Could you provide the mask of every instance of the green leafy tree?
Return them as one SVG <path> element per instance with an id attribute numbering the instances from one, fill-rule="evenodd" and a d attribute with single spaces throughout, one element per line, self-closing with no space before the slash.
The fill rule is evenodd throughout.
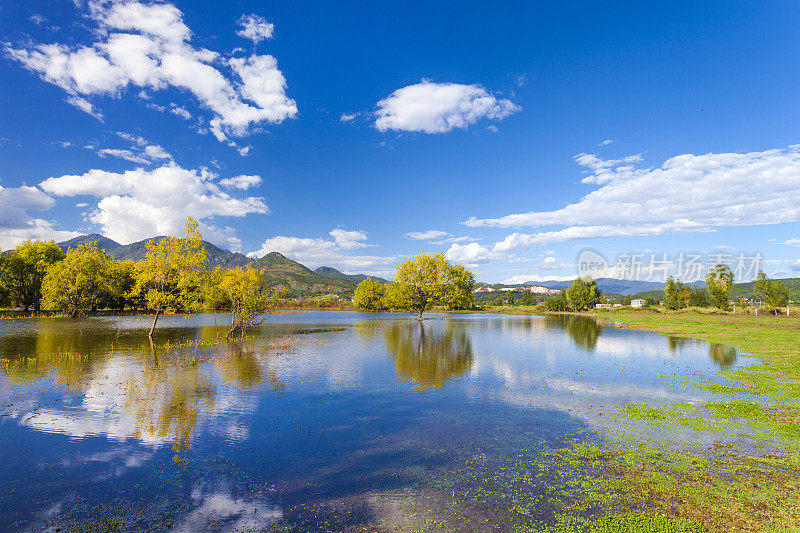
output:
<path id="1" fill-rule="evenodd" d="M 729 309 L 729 292 L 733 282 L 733 273 L 727 265 L 722 264 L 718 264 L 709 270 L 706 276 L 706 283 L 708 292 L 712 303 L 720 309 L 726 310 Z"/>
<path id="2" fill-rule="evenodd" d="M 632 301 L 632 296 L 630 295 L 624 295 L 622 299 L 622 305 L 626 306 L 630 306 Z"/>
<path id="3" fill-rule="evenodd" d="M 531 292 L 527 290 L 525 290 L 521 298 L 521 305 L 526 306 L 532 306 L 536 303 Z"/>
<path id="4" fill-rule="evenodd" d="M 779 280 L 773 280 L 768 278 L 765 273 L 759 272 L 758 276 L 754 284 L 754 292 L 775 310 L 788 304 L 789 298 L 789 291 L 785 284 Z"/>
<path id="5" fill-rule="evenodd" d="M 397 310 L 408 310 L 413 304 L 413 300 L 412 287 L 394 282 L 384 285 L 384 305 L 386 309 Z"/>
<path id="6" fill-rule="evenodd" d="M 226 334 L 226 339 L 239 330 L 243 338 L 247 328 L 261 324 L 267 317 L 268 312 L 278 307 L 283 297 L 283 293 L 279 291 L 269 292 L 266 286 L 262 270 L 248 266 L 244 268 L 236 267 L 222 271 L 219 287 L 230 302 L 231 320 L 229 328 Z"/>
<path id="7" fill-rule="evenodd" d="M 205 271 L 202 276 L 200 289 L 204 307 L 213 310 L 230 307 L 230 303 L 225 292 L 220 288 L 220 284 L 224 275 L 225 271 L 222 267 L 218 266 L 213 269 Z"/>
<path id="8" fill-rule="evenodd" d="M 506 298 L 507 302 L 507 305 L 511 306 L 515 306 L 516 304 L 516 300 L 514 295 L 512 291 L 508 291 Z"/>
<path id="9" fill-rule="evenodd" d="M 21 307 L 28 312 L 31 308 L 39 311 L 42 295 L 42 283 L 49 267 L 54 264 L 64 259 L 65 253 L 52 241 L 26 240 L 14 249 L 3 254 L 2 261 L 2 279 L 10 301 L 13 305 Z"/>
<path id="10" fill-rule="evenodd" d="M 701 288 L 692 288 L 691 291 L 688 303 L 689 306 L 696 307 L 708 307 L 710 304 L 709 294 L 705 289 Z"/>
<path id="11" fill-rule="evenodd" d="M 420 254 L 414 258 L 406 260 L 397 267 L 396 281 L 391 288 L 391 301 L 394 307 L 417 313 L 418 320 L 422 320 L 423 313 L 433 305 L 441 304 L 451 309 L 472 307 L 472 293 L 474 286 L 474 275 L 462 265 L 451 265 L 442 254 L 429 255 Z"/>
<path id="12" fill-rule="evenodd" d="M 42 303 L 46 308 L 62 310 L 73 317 L 83 310 L 96 309 L 102 299 L 106 297 L 110 288 L 110 277 L 113 260 L 107 252 L 97 247 L 96 243 L 90 242 L 69 250 L 63 260 L 50 265 L 42 282 Z"/>
<path id="13" fill-rule="evenodd" d="M 354 291 L 353 304 L 356 308 L 374 311 L 385 309 L 386 305 L 384 300 L 386 291 L 382 283 L 370 277 L 368 277 L 359 284 Z"/>
<path id="14" fill-rule="evenodd" d="M 670 276 L 667 280 L 664 292 L 664 305 L 667 309 L 676 310 L 685 307 L 682 297 L 682 291 L 683 285 L 675 282 L 675 280 Z"/>
<path id="15" fill-rule="evenodd" d="M 601 301 L 602 296 L 595 280 L 586 281 L 578 277 L 571 285 L 563 291 L 565 295 L 568 309 L 572 311 L 581 311 L 594 306 Z"/>
<path id="16" fill-rule="evenodd" d="M 185 224 L 185 238 L 167 237 L 158 241 L 150 241 L 146 243 L 147 250 L 145 258 L 137 263 L 136 283 L 133 293 L 143 297 L 147 307 L 154 310 L 155 314 L 149 334 L 151 338 L 159 317 L 163 311 L 171 309 L 188 311 L 198 308 L 201 300 L 200 288 L 201 270 L 206 258 L 206 253 L 202 243 L 202 237 L 193 218 L 188 217 Z"/>
<path id="17" fill-rule="evenodd" d="M 542 304 L 546 311 L 555 312 L 562 312 L 568 310 L 568 304 L 566 296 L 565 291 L 561 291 L 556 295 L 550 296 L 545 299 Z"/>
<path id="18" fill-rule="evenodd" d="M 108 291 L 106 299 L 108 307 L 121 310 L 125 309 L 126 306 L 135 307 L 137 302 L 132 293 L 136 283 L 136 265 L 134 261 L 128 260 L 124 261 L 116 261 L 112 262 L 109 273 Z"/>

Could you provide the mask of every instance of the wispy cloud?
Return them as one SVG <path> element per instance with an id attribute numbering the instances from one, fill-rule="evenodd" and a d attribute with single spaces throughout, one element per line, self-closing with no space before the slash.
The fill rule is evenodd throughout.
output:
<path id="1" fill-rule="evenodd" d="M 471 218 L 464 223 L 470 227 L 523 227 L 550 228 L 534 233 L 512 233 L 494 246 L 493 251 L 504 252 L 544 243 L 588 238 L 637 236 L 712 231 L 719 227 L 761 225 L 800 221 L 800 197 L 796 193 L 800 177 L 800 146 L 747 153 L 711 153 L 703 155 L 686 154 L 674 157 L 655 168 L 640 168 L 634 165 L 641 160 L 640 154 L 614 160 L 604 160 L 591 154 L 578 154 L 576 161 L 593 172 L 583 182 L 602 185 L 577 202 L 555 210 L 514 214 L 492 219 Z M 755 186 L 759 194 L 752 194 Z"/>

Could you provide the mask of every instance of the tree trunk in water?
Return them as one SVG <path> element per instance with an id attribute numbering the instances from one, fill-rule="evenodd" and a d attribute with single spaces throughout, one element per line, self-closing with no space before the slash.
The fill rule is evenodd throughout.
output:
<path id="1" fill-rule="evenodd" d="M 160 307 L 156 308 L 156 312 L 148 337 L 152 338 L 156 325 L 158 319 L 160 314 Z"/>

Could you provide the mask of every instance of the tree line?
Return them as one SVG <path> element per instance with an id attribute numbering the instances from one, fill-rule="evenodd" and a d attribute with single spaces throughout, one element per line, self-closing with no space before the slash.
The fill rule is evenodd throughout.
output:
<path id="1" fill-rule="evenodd" d="M 206 253 L 196 221 L 190 217 L 185 222 L 185 235 L 181 238 L 171 236 L 146 242 L 145 258 L 139 261 L 116 261 L 94 242 L 81 244 L 64 252 L 52 241 L 26 240 L 14 249 L 0 254 L 0 302 L 29 311 L 49 310 L 62 312 L 73 317 L 85 312 L 99 309 L 132 310 L 145 309 L 155 312 L 149 334 L 151 338 L 159 318 L 165 311 L 190 313 L 209 308 L 230 310 L 231 316 L 227 336 L 237 333 L 244 335 L 246 329 L 262 321 L 264 313 L 277 307 L 285 295 L 280 291 L 270 289 L 265 283 L 262 271 L 251 266 L 205 270 Z"/>
<path id="2" fill-rule="evenodd" d="M 718 264 L 709 270 L 706 276 L 706 288 L 694 287 L 675 281 L 672 277 L 668 278 L 665 289 L 663 303 L 666 308 L 674 310 L 690 307 L 715 307 L 722 310 L 730 310 L 731 304 L 730 292 L 733 285 L 734 276 L 729 267 L 723 264 Z M 774 309 L 788 305 L 789 299 L 789 290 L 782 281 L 768 278 L 764 272 L 759 273 L 753 285 L 753 297 L 759 299 Z"/>

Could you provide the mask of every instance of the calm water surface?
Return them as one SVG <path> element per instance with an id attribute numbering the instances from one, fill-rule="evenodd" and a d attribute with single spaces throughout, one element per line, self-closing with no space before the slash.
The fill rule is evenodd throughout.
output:
<path id="1" fill-rule="evenodd" d="M 148 317 L 0 320 L 0 435 L 0 529 L 11 531 L 67 530 L 87 526 L 100 530 L 251 531 L 363 530 L 405 530 L 440 527 L 444 530 L 510 529 L 512 522 L 505 502 L 492 503 L 492 490 L 486 474 L 469 475 L 476 457 L 534 461 L 543 452 L 575 439 L 613 439 L 621 434 L 676 443 L 711 441 L 713 435 L 634 424 L 618 414 L 625 402 L 667 403 L 704 401 L 709 397 L 686 375 L 724 383 L 717 371 L 743 362 L 729 348 L 603 326 L 587 319 L 485 315 L 436 316 L 420 324 L 404 315 L 328 312 L 274 314 L 253 339 L 237 345 L 214 345 L 225 316 L 166 317 L 159 322 L 154 350 L 147 341 Z M 465 494 L 483 493 L 479 502 Z"/>

